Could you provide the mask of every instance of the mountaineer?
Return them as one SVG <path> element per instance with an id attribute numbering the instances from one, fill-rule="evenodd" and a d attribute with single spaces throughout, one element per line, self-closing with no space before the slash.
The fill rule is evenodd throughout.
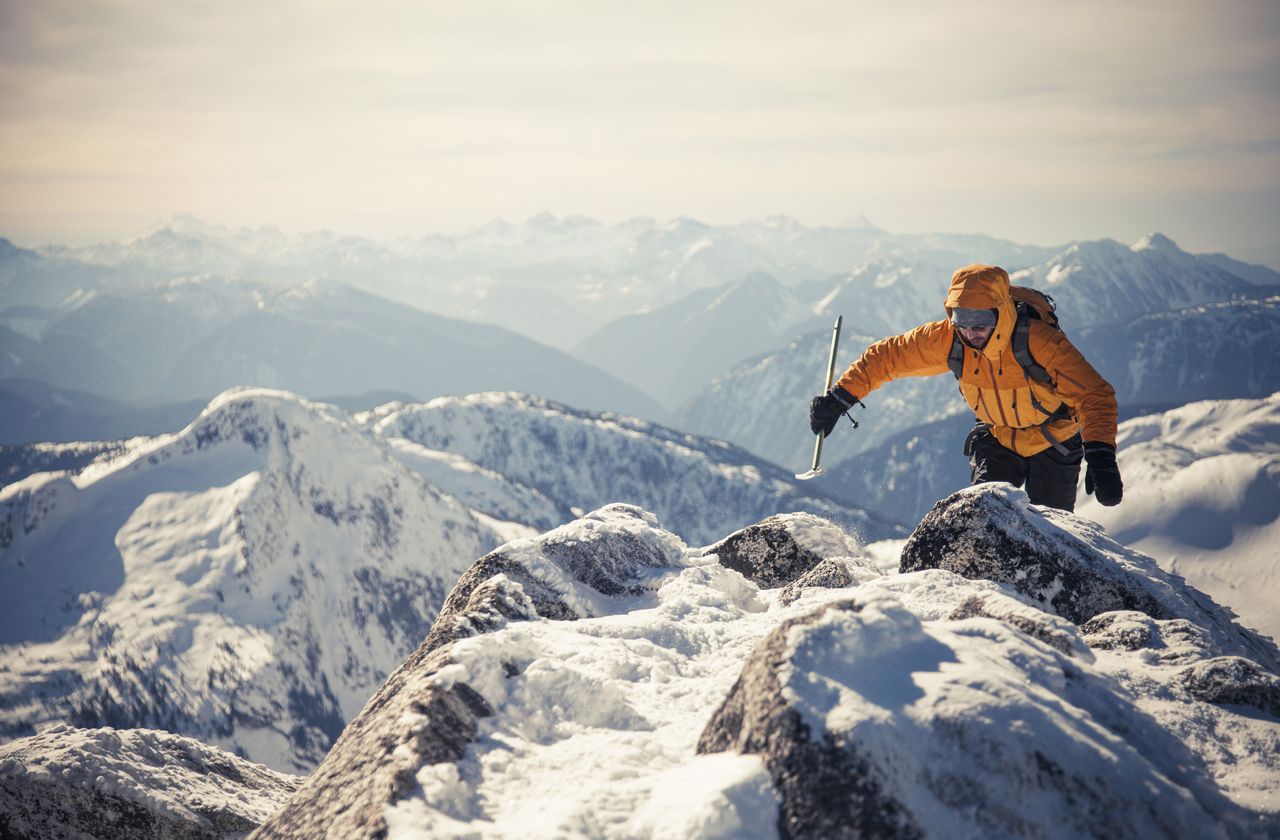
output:
<path id="1" fill-rule="evenodd" d="M 1117 406 L 1114 390 L 1059 330 L 1051 299 L 1035 290 L 1011 286 L 1007 272 L 996 266 L 969 265 L 954 272 L 945 302 L 948 319 L 925 323 L 905 333 L 873 343 L 810 408 L 810 427 L 815 434 L 829 435 L 840 417 L 869 393 L 896 378 L 954 373 L 962 395 L 978 419 L 965 441 L 964 452 L 970 459 L 972 484 L 999 480 L 1026 489 L 1031 502 L 1068 511 L 1073 510 L 1081 461 L 1086 463 L 1085 488 L 1105 506 L 1120 504 L 1124 488 L 1115 457 Z"/>

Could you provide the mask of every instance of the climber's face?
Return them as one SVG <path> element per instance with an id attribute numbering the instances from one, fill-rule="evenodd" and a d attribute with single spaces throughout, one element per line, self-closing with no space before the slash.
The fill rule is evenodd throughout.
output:
<path id="1" fill-rule="evenodd" d="M 989 341 L 998 321 L 997 311 L 993 309 L 978 309 L 956 308 L 952 310 L 951 319 L 954 327 L 963 342 L 976 349 L 981 349 Z"/>
<path id="2" fill-rule="evenodd" d="M 964 343 L 976 349 L 982 349 L 990 339 L 994 331 L 994 327 L 957 327 L 956 329 Z"/>

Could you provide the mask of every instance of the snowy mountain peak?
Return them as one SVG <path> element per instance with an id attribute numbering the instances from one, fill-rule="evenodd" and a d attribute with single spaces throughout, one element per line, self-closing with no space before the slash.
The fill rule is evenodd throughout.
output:
<path id="1" fill-rule="evenodd" d="M 3 732 L 25 734 L 48 720 L 69 720 L 91 726 L 123 722 L 195 735 L 281 769 L 306 770 L 320 759 L 340 730 L 395 664 L 424 637 L 448 587 L 474 558 L 501 541 L 489 525 L 394 458 L 383 441 L 357 427 L 338 409 L 277 391 L 238 388 L 221 394 L 182 432 L 127 447 L 127 453 L 72 477 L 35 474 L 0 491 L 0 643 L 22 678 L 0 680 Z"/>
<path id="2" fill-rule="evenodd" d="M 795 232 L 803 229 L 803 225 L 799 221 L 792 217 L 784 214 L 776 214 L 764 218 L 762 223 L 764 227 L 783 232 Z"/>
<path id="3" fill-rule="evenodd" d="M 1211 259 L 1187 253 L 1162 234 L 1154 233 L 1144 237 L 1131 247 L 1110 239 L 1076 243 L 1044 262 L 1012 273 L 1010 278 L 1017 284 L 1052 290 L 1064 323 L 1069 330 L 1084 326 L 1130 321 L 1145 314 L 1181 309 L 1204 303 L 1254 297 L 1260 292 L 1259 287 L 1218 265 Z"/>
<path id="4" fill-rule="evenodd" d="M 1129 249 L 1135 252 L 1146 251 L 1163 251 L 1183 253 L 1173 240 L 1158 232 L 1154 232 L 1144 236 L 1135 242 Z"/>
<path id="5" fill-rule="evenodd" d="M 200 239 L 210 241 L 228 236 L 230 232 L 227 227 L 207 223 L 192 214 L 178 213 L 163 221 L 157 223 L 122 241 L 126 245 L 138 244 L 157 237 Z"/>

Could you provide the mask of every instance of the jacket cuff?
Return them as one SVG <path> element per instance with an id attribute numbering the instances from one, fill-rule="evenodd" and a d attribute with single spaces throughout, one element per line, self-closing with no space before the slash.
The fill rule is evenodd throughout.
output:
<path id="1" fill-rule="evenodd" d="M 1084 443 L 1084 449 L 1085 453 L 1104 451 L 1114 455 L 1116 451 L 1116 447 L 1114 445 L 1100 441 L 1089 441 Z"/>
<path id="2" fill-rule="evenodd" d="M 847 409 L 851 409 L 860 400 L 838 385 L 832 387 L 827 393 L 839 402 Z"/>

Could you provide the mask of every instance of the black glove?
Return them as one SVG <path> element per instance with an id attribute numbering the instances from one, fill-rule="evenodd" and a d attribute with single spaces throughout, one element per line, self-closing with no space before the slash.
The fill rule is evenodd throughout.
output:
<path id="1" fill-rule="evenodd" d="M 824 395 L 813 398 L 810 408 L 810 428 L 815 435 L 821 432 L 825 438 L 830 435 L 840 417 L 848 411 L 859 400 L 837 386 L 832 388 Z"/>
<path id="2" fill-rule="evenodd" d="M 1084 448 L 1084 458 L 1086 462 L 1085 488 L 1086 494 L 1095 494 L 1099 503 L 1105 506 L 1115 506 L 1121 502 L 1123 494 L 1123 484 L 1116 460 L 1114 446 L 1100 442 L 1087 442 Z"/>

